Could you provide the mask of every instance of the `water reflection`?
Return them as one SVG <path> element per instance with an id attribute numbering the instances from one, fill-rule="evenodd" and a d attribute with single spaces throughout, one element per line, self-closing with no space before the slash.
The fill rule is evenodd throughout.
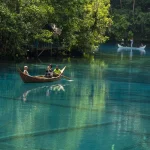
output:
<path id="1" fill-rule="evenodd" d="M 119 63 L 119 64 L 112 60 L 108 61 L 107 59 L 102 61 L 98 59 L 91 59 L 91 63 L 88 63 L 77 61 L 78 63 L 71 64 L 68 68 L 70 75 L 74 80 L 74 82 L 69 82 L 66 80 L 62 80 L 54 83 L 32 84 L 23 84 L 17 75 L 13 77 L 10 73 L 11 80 L 7 78 L 1 81 L 0 95 L 9 97 L 9 99 L 1 99 L 0 116 L 1 116 L 0 141 L 1 146 L 4 142 L 4 149 L 10 149 L 19 150 L 23 148 L 28 149 L 51 149 L 55 150 L 62 149 L 68 150 L 93 149 L 114 149 L 119 146 L 123 148 L 121 144 L 125 140 L 135 138 L 131 135 L 136 135 L 136 137 L 140 139 L 136 131 L 140 131 L 141 135 L 145 135 L 144 129 L 149 131 L 148 124 L 143 123 L 149 121 L 149 105 L 144 105 L 147 107 L 142 107 L 143 100 L 148 101 L 149 95 L 148 85 L 133 83 L 133 81 L 139 81 L 143 76 L 143 72 L 147 73 L 145 74 L 144 79 L 148 78 L 148 74 L 147 74 L 149 66 L 143 68 L 142 66 L 133 68 L 133 66 Z M 21 96 L 25 102 L 20 101 L 20 99 L 12 99 Z M 137 140 L 133 141 L 131 140 L 133 145 L 137 145 Z M 134 51 L 129 51 L 129 55 L 132 56 Z M 110 141 L 108 144 L 108 136 Z M 8 146 L 12 146 L 12 148 L 6 147 Z M 127 146 L 130 146 L 130 142 Z M 131 133 L 129 137 L 129 132 Z"/>
<path id="2" fill-rule="evenodd" d="M 124 55 L 125 52 L 129 52 L 129 59 L 132 60 L 133 55 L 133 51 L 136 52 L 136 51 L 139 52 L 139 53 L 141 56 L 146 54 L 146 53 L 145 49 L 139 49 L 141 48 L 137 49 L 131 49 L 133 48 L 128 49 L 130 48 L 126 49 L 125 47 L 123 48 L 119 48 L 118 47 L 117 52 L 120 53 L 121 57 L 121 61 L 123 59 Z"/>
<path id="3" fill-rule="evenodd" d="M 52 100 L 47 102 L 43 100 L 45 100 L 42 96 L 42 100 L 39 104 L 36 98 L 35 103 L 26 103 L 22 105 L 18 104 L 15 111 L 16 119 L 14 122 L 14 127 L 12 128 L 13 123 L 9 126 L 5 127 L 9 130 L 13 129 L 11 133 L 7 133 L 7 136 L 1 137 L 0 141 L 5 141 L 8 143 L 12 142 L 12 145 L 16 145 L 15 150 L 18 150 L 17 146 L 20 147 L 25 146 L 29 149 L 48 149 L 49 145 L 51 146 L 51 149 L 56 150 L 61 148 L 68 150 L 77 150 L 79 145 L 85 137 L 85 129 L 93 129 L 96 127 L 103 127 L 115 124 L 117 122 L 110 121 L 109 117 L 107 120 L 104 119 L 106 106 L 106 97 L 108 90 L 108 86 L 105 81 L 98 82 L 96 81 L 91 82 L 91 75 L 89 78 L 85 78 L 79 82 L 74 82 L 72 88 L 65 88 L 66 84 L 57 84 L 49 86 L 42 86 L 28 90 L 23 93 L 24 101 L 28 100 L 28 96 L 31 94 L 36 94 L 44 92 L 46 96 L 50 96 L 48 92 L 65 92 L 65 98 L 61 101 L 57 96 L 57 101 Z M 103 77 L 98 75 L 99 79 Z M 92 74 L 94 72 L 89 72 Z M 94 66 L 97 67 L 97 65 Z"/>
<path id="4" fill-rule="evenodd" d="M 32 93 L 33 94 L 34 93 L 35 94 L 39 93 L 43 91 L 45 92 L 45 96 L 50 96 L 51 92 L 58 92 L 62 91 L 65 92 L 65 90 L 64 86 L 65 86 L 67 85 L 57 84 L 56 85 L 46 86 L 42 86 L 35 88 L 25 91 L 22 95 L 23 101 L 26 101 L 28 96 L 30 96 L 28 95 Z"/>

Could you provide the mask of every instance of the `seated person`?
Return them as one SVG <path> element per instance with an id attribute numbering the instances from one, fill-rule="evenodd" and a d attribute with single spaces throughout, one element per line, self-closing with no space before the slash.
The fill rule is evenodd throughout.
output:
<path id="1" fill-rule="evenodd" d="M 49 66 L 49 73 L 52 78 L 53 76 L 53 71 L 51 63 Z"/>
<path id="2" fill-rule="evenodd" d="M 57 65 L 53 72 L 54 74 L 54 76 L 59 76 L 61 74 L 61 70 L 57 67 L 59 66 Z"/>
<path id="3" fill-rule="evenodd" d="M 52 76 L 53 78 L 53 72 L 51 66 L 47 66 L 47 71 L 46 69 L 45 77 L 51 78 Z"/>
<path id="4" fill-rule="evenodd" d="M 24 66 L 24 72 L 23 73 L 27 75 L 29 75 L 28 70 L 28 66 Z"/>
<path id="5" fill-rule="evenodd" d="M 123 47 L 124 45 L 124 39 L 122 39 L 121 44 Z"/>
<path id="6" fill-rule="evenodd" d="M 140 46 L 141 47 L 143 47 L 144 46 L 142 42 Z"/>
<path id="7" fill-rule="evenodd" d="M 53 71 L 51 63 L 49 66 L 49 71 L 52 75 L 53 73 Z"/>
<path id="8" fill-rule="evenodd" d="M 52 72 L 53 70 L 52 71 L 52 66 L 53 65 L 49 64 L 49 71 Z"/>

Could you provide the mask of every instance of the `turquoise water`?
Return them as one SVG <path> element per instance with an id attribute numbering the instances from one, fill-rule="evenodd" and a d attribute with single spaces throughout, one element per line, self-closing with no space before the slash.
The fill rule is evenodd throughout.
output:
<path id="1" fill-rule="evenodd" d="M 95 54 L 95 58 L 91 57 L 88 59 L 71 59 L 40 61 L 29 63 L 24 62 L 19 64 L 5 63 L 0 64 L 1 71 L 0 74 L 0 149 L 11 150 L 22 150 L 26 149 L 33 150 L 149 150 L 150 146 L 150 61 L 149 55 L 141 55 L 133 52 L 132 59 L 130 54 L 126 51 L 123 56 L 121 53 L 117 53 L 117 49 L 114 47 L 111 51 L 111 56 L 101 55 L 99 52 Z M 67 67 L 64 73 L 65 76 L 70 77 L 71 81 L 64 78 L 58 81 L 50 83 L 31 83 L 27 84 L 23 83 L 16 70 L 18 66 L 22 69 L 24 65 L 29 65 L 29 72 L 31 75 L 44 73 L 46 67 L 50 62 L 54 65 L 59 64 L 60 69 L 67 65 Z"/>

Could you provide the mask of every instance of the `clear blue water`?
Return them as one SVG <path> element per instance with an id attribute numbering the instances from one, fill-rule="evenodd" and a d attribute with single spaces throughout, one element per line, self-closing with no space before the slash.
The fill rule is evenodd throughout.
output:
<path id="1" fill-rule="evenodd" d="M 123 54 L 117 53 L 116 47 L 110 47 L 111 55 L 101 55 L 101 51 L 95 54 L 95 58 L 91 57 L 88 59 L 65 59 L 57 61 L 55 60 L 44 61 L 29 63 L 24 62 L 19 64 L 5 63 L 0 64 L 1 71 L 0 72 L 0 149 L 9 150 L 22 150 L 26 149 L 33 150 L 150 150 L 150 58 L 147 52 L 145 56 L 133 52 L 132 59 L 131 58 L 128 51 Z M 22 69 L 24 65 L 29 65 L 29 72 L 31 75 L 44 73 L 46 67 L 50 62 L 54 65 L 59 64 L 60 69 L 67 65 L 64 75 L 71 78 L 71 81 L 64 78 L 58 81 L 50 83 L 31 83 L 27 84 L 23 83 L 16 70 L 18 66 Z M 105 53 L 109 54 L 108 52 L 109 46 Z"/>

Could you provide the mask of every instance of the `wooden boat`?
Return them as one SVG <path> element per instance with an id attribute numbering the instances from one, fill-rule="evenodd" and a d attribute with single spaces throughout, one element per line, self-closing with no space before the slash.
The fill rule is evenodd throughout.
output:
<path id="1" fill-rule="evenodd" d="M 48 78 L 43 75 L 36 76 L 32 76 L 24 74 L 19 68 L 18 70 L 19 74 L 24 83 L 38 83 L 47 82 L 51 82 L 59 80 L 64 76 L 62 75 L 65 70 L 66 66 L 61 70 L 61 74 L 59 76 Z"/>
<path id="2" fill-rule="evenodd" d="M 119 44 L 118 43 L 118 48 L 122 49 L 131 50 L 131 49 L 134 50 L 141 50 L 146 48 L 146 45 L 139 47 L 129 47 L 123 46 Z"/>

